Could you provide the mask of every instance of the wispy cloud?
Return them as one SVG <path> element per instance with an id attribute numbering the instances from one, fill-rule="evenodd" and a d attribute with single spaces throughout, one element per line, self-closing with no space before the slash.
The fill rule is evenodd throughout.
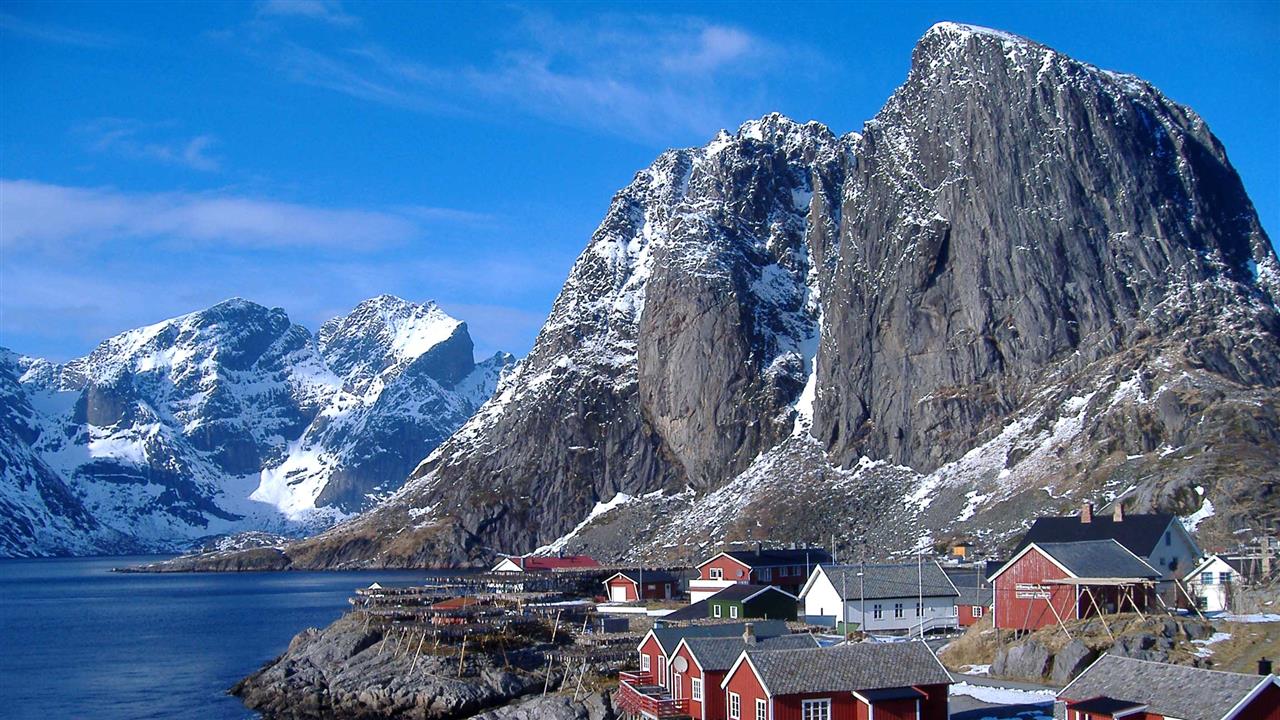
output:
<path id="1" fill-rule="evenodd" d="M 346 12 L 338 0 L 266 0 L 258 5 L 258 17 L 293 17 L 319 21 L 340 26 L 350 26 L 358 24 L 358 18 Z"/>
<path id="2" fill-rule="evenodd" d="M 481 216 L 449 209 L 411 208 L 400 210 L 379 210 L 321 207 L 265 199 L 206 193 L 126 193 L 114 189 L 71 187 L 26 180 L 0 180 L 0 247 L 7 249 L 130 241 L 138 239 L 156 239 L 186 243 L 276 248 L 307 247 L 361 251 L 402 243 L 426 235 L 428 222 L 473 222 Z"/>
<path id="3" fill-rule="evenodd" d="M 87 32 L 53 24 L 43 23 L 27 20 L 8 13 L 0 13 L 0 31 L 51 43 L 93 48 L 106 48 L 117 44 L 117 38 L 101 34 Z"/>
<path id="4" fill-rule="evenodd" d="M 221 167 L 221 160 L 210 153 L 216 142 L 213 136 L 204 134 L 186 138 L 164 138 L 150 137 L 168 128 L 162 124 L 147 124 L 132 120 L 113 118 L 102 118 L 77 128 L 77 133 L 85 138 L 92 151 L 118 155 L 127 158 L 145 160 L 207 172 L 218 171 Z"/>
<path id="5" fill-rule="evenodd" d="M 609 15 L 569 23 L 540 13 L 524 15 L 504 41 L 496 42 L 490 57 L 480 62 L 454 66 L 424 61 L 352 35 L 303 41 L 287 33 L 256 25 L 251 39 L 255 54 L 292 81 L 329 89 L 362 100 L 424 112 L 462 114 L 480 117 L 524 114 L 559 124 L 647 140 L 669 140 L 673 134 L 708 134 L 754 114 L 770 80 L 794 82 L 816 65 L 803 49 L 785 48 L 741 28 L 693 18 L 680 19 Z"/>

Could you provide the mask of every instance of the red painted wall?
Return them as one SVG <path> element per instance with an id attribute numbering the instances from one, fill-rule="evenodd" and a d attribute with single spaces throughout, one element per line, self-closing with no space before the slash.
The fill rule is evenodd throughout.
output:
<path id="1" fill-rule="evenodd" d="M 637 600 L 636 596 L 635 583 L 623 578 L 616 578 L 608 582 L 609 591 L 607 595 L 608 600 L 613 600 L 613 588 L 625 588 L 627 602 Z"/>
<path id="2" fill-rule="evenodd" d="M 1044 585 L 1044 580 L 1065 578 L 1068 574 L 1054 564 L 1037 549 L 1033 548 L 1025 554 L 1011 567 L 997 577 L 994 583 L 995 601 L 995 626 L 1004 629 L 1036 629 L 1057 624 L 1057 620 L 1049 605 L 1050 601 L 1064 621 L 1075 618 L 1075 588 L 1071 586 L 1055 585 Z M 1048 594 L 1048 598 L 1018 598 L 1017 584 L 1042 585 L 1042 591 Z"/>
<path id="3" fill-rule="evenodd" d="M 751 582 L 751 569 L 742 563 L 727 556 L 720 556 L 699 568 L 700 578 L 706 580 L 712 579 L 710 574 L 711 568 L 717 568 L 723 571 L 723 580 L 747 583 Z"/>
<path id="4" fill-rule="evenodd" d="M 866 716 L 865 706 L 854 698 L 850 692 L 802 694 L 779 696 L 774 697 L 774 720 L 802 720 L 802 701 L 806 699 L 815 699 L 828 698 L 832 700 L 832 720 L 865 720 Z M 881 717 L 877 709 L 876 716 L 877 720 Z M 915 720 L 914 710 L 910 720 Z"/>
<path id="5" fill-rule="evenodd" d="M 921 709 L 920 720 L 949 720 L 949 684 L 938 684 L 936 685 L 928 685 L 916 686 L 917 689 L 925 693 L 926 697 L 921 703 Z"/>
<path id="6" fill-rule="evenodd" d="M 1265 689 L 1247 706 L 1237 715 L 1236 720 L 1280 720 L 1280 688 L 1273 684 Z"/>
<path id="7" fill-rule="evenodd" d="M 960 627 L 967 627 L 978 622 L 983 618 L 974 618 L 972 610 L 977 606 L 961 604 L 957 606 L 958 608 L 958 616 L 957 620 Z M 990 611 L 990 608 L 983 608 L 983 614 L 984 618 Z"/>
<path id="8" fill-rule="evenodd" d="M 656 683 L 658 677 L 659 659 L 664 657 L 660 646 L 655 638 L 650 636 L 640 648 L 639 655 L 644 655 L 649 657 L 650 667 L 649 673 L 652 680 Z M 639 664 L 638 668 L 644 666 Z"/>
<path id="9" fill-rule="evenodd" d="M 727 684 L 723 691 L 725 714 L 728 718 L 729 708 L 728 693 L 735 692 L 741 696 L 741 720 L 754 720 L 755 702 L 757 698 L 767 699 L 766 695 L 755 674 L 747 662 L 743 662 L 729 675 Z M 775 714 L 775 718 L 782 717 Z"/>
<path id="10" fill-rule="evenodd" d="M 695 662 L 687 646 L 682 646 L 672 658 L 673 665 L 676 657 L 683 657 L 688 664 L 687 672 L 681 674 L 679 697 L 685 700 L 687 712 L 694 718 L 701 718 L 701 703 L 692 699 L 692 683 L 693 679 L 702 677 L 701 671 Z M 706 688 L 704 684 L 704 699 L 706 696 Z"/>

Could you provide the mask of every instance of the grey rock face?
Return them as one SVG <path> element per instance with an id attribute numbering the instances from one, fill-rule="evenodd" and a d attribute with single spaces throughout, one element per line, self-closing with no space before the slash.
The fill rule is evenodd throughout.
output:
<path id="1" fill-rule="evenodd" d="M 130 548 L 157 551 L 181 550 L 200 538 L 247 530 L 266 530 L 293 535 L 320 529 L 399 487 L 408 472 L 483 403 L 513 358 L 502 353 L 477 366 L 466 326 L 435 307 L 384 296 L 361 303 L 348 315 L 324 324 L 318 340 L 280 311 L 238 299 L 103 341 L 91 354 L 61 366 L 5 352 L 3 405 L 21 424 L 0 450 L 0 460 L 13 478 L 0 497 L 0 514 L 15 528 L 0 554 L 82 554 Z"/>
<path id="2" fill-rule="evenodd" d="M 1033 679 L 1038 679 L 1048 675 L 1053 659 L 1053 655 L 1049 648 L 1037 641 L 1030 640 L 1022 643 L 1001 648 L 991 667 L 992 674 L 1001 677 L 1011 677 Z"/>
<path id="3" fill-rule="evenodd" d="M 838 138 L 823 126 L 770 115 L 698 148 L 666 152 L 619 194 L 573 269 L 534 348 L 489 404 L 417 469 L 403 492 L 361 519 L 287 550 L 301 564 L 427 565 L 485 559 L 494 551 L 524 552 L 561 538 L 557 548 L 577 549 L 567 534 L 600 502 L 647 495 L 620 506 L 661 508 L 672 520 L 631 543 L 627 555 L 666 556 L 731 539 L 818 540 L 838 529 L 846 546 L 874 535 L 881 552 L 918 546 L 943 533 L 979 534 L 994 545 L 1020 531 L 1019 519 L 1125 493 L 1129 510 L 1216 511 L 1202 529 L 1224 532 L 1274 510 L 1280 463 L 1280 315 L 1280 265 L 1221 146 L 1198 117 L 1137 78 L 1098 70 L 1026 39 L 943 23 L 919 41 L 908 79 L 862 133 Z M 590 525 L 574 537 L 601 537 Z M 591 525 L 608 528 L 608 512 Z"/>
<path id="4" fill-rule="evenodd" d="M 1054 685 L 1064 686 L 1097 659 L 1098 653 L 1077 638 L 1069 643 L 1054 655 L 1050 680 Z"/>

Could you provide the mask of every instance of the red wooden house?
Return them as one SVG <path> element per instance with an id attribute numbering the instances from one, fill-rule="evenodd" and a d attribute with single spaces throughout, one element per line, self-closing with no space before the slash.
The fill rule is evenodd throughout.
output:
<path id="1" fill-rule="evenodd" d="M 831 562 L 830 554 L 821 548 L 764 549 L 758 546 L 754 551 L 731 551 L 721 552 L 697 566 L 699 577 L 690 582 L 690 596 L 693 603 L 707 598 L 732 584 L 741 583 L 776 586 L 796 596 L 808 579 L 809 573 L 820 564 Z"/>
<path id="2" fill-rule="evenodd" d="M 913 641 L 900 643 L 862 643 L 814 649 L 761 652 L 744 651 L 722 681 L 727 720 L 947 720 L 949 713 L 949 685 L 954 681 L 924 642 Z"/>
<path id="3" fill-rule="evenodd" d="M 607 598 L 613 602 L 633 602 L 642 598 L 646 600 L 666 600 L 674 598 L 679 592 L 680 579 L 675 573 L 655 570 L 627 570 L 616 573 L 604 581 Z"/>
<path id="4" fill-rule="evenodd" d="M 1085 542 L 1029 544 L 992 575 L 994 626 L 1001 629 L 1032 630 L 1088 616 L 1147 609 L 1154 602 L 1156 581 L 1160 578 L 1160 573 L 1116 541 L 1109 539 Z"/>
<path id="5" fill-rule="evenodd" d="M 818 648 L 817 641 L 810 634 L 794 634 L 758 639 L 749 623 L 743 637 L 695 637 L 682 639 L 672 657 L 672 695 L 679 700 L 684 700 L 680 708 L 695 720 L 727 720 L 724 692 L 719 689 L 724 676 L 744 650 L 763 652 L 777 650 L 808 649 Z"/>
<path id="6" fill-rule="evenodd" d="M 1066 720 L 1247 720 L 1280 720 L 1280 680 L 1266 668 L 1266 674 L 1253 675 L 1225 672 L 1104 655 L 1058 694 L 1058 702 L 1064 706 Z"/>

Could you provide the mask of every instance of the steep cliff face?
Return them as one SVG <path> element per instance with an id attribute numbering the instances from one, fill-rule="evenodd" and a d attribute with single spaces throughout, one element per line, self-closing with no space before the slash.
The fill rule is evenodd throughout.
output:
<path id="1" fill-rule="evenodd" d="M 752 538 L 874 544 L 879 551 L 904 550 L 956 532 L 1000 542 L 1038 512 L 1065 510 L 1085 497 L 1180 511 L 1207 531 L 1226 532 L 1276 515 L 1280 446 L 1279 263 L 1222 148 L 1198 117 L 1140 80 L 1087 66 L 1033 42 L 995 31 L 943 23 L 918 43 L 908 79 L 860 134 L 837 137 L 821 125 L 768 116 L 699 148 L 667 152 L 623 190 L 572 270 L 533 351 L 474 418 L 423 463 L 403 489 L 376 510 L 288 550 L 298 564 L 436 564 L 549 546 L 617 556 L 694 555 L 720 540 Z"/>
<path id="2" fill-rule="evenodd" d="M 349 315 L 325 324 L 317 341 L 308 330 L 292 323 L 284 312 L 239 299 L 105 340 L 88 356 L 60 365 L 4 352 L 0 410 L 9 429 L 0 452 L 6 486 L 0 493 L 0 507 L 7 527 L 3 555 L 77 554 L 183 548 L 198 538 L 249 529 L 297 534 L 318 530 L 396 489 L 409 471 L 484 402 L 511 358 L 501 354 L 476 366 L 465 325 L 435 308 L 385 296 L 364 302 Z"/>

